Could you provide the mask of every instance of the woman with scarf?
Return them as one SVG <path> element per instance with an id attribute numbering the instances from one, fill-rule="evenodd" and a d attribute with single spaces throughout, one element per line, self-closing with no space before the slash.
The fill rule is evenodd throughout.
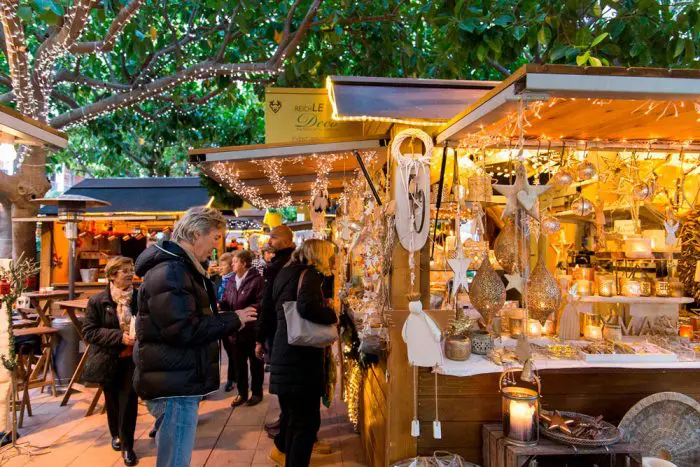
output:
<path id="1" fill-rule="evenodd" d="M 131 258 L 118 256 L 111 259 L 106 265 L 105 272 L 109 282 L 105 290 L 90 298 L 83 328 L 85 340 L 90 344 L 88 358 L 83 375 L 84 380 L 102 385 L 105 396 L 108 424 L 112 439 L 111 446 L 116 451 L 121 451 L 125 466 L 135 466 L 139 461 L 133 449 L 138 405 L 138 398 L 133 386 L 134 364 L 132 360 L 133 347 L 135 340 L 131 327 L 132 318 L 136 315 L 137 293 L 132 284 L 134 273 L 134 264 Z"/>

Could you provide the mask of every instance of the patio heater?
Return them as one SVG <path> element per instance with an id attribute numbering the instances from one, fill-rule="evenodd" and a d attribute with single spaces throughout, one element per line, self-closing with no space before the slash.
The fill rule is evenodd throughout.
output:
<path id="1" fill-rule="evenodd" d="M 75 264 L 75 257 L 76 241 L 78 237 L 78 223 L 84 220 L 84 215 L 88 208 L 92 208 L 106 206 L 110 206 L 109 202 L 80 195 L 64 195 L 54 198 L 44 198 L 33 200 L 33 202 L 44 205 L 58 206 L 58 220 L 65 223 L 65 233 L 66 237 L 69 242 L 69 300 L 75 299 L 75 275 L 76 271 Z"/>

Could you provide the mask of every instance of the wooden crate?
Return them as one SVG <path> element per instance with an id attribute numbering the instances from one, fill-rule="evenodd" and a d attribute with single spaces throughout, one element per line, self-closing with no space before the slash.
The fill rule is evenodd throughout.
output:
<path id="1" fill-rule="evenodd" d="M 619 443 L 608 447 L 594 448 L 576 448 L 542 438 L 536 446 L 526 447 L 509 444 L 504 437 L 501 424 L 486 424 L 482 426 L 484 467 L 578 467 L 600 465 L 619 467 L 641 467 L 641 452 L 636 447 L 626 443 Z"/>

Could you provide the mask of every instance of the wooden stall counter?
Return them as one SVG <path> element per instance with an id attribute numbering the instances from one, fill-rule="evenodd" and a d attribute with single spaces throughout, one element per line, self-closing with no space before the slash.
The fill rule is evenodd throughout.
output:
<path id="1" fill-rule="evenodd" d="M 84 298 L 86 299 L 98 294 L 106 288 L 108 283 L 106 282 L 75 282 L 75 296 L 78 298 Z M 57 289 L 68 289 L 68 283 L 64 282 L 58 282 L 51 285 Z M 140 281 L 134 280 L 134 286 L 137 287 L 140 285 Z"/>

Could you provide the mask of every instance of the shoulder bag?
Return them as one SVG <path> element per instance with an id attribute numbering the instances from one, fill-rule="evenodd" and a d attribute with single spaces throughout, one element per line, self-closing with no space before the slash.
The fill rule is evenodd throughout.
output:
<path id="1" fill-rule="evenodd" d="M 304 318 L 297 312 L 297 301 L 284 302 L 283 307 L 287 326 L 288 344 L 299 346 L 305 346 L 323 348 L 334 343 L 338 338 L 337 328 L 335 324 L 329 325 L 318 324 L 310 321 Z M 307 270 L 304 270 L 299 279 L 297 290 L 297 297 L 301 288 L 303 280 Z"/>

